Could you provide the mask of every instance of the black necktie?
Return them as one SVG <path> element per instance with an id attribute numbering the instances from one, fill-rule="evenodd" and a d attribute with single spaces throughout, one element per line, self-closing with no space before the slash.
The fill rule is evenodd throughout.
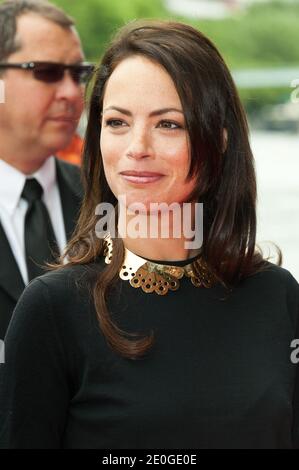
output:
<path id="1" fill-rule="evenodd" d="M 25 218 L 25 228 L 24 232 L 26 259 L 29 280 L 43 274 L 46 271 L 41 267 L 47 262 L 53 262 L 55 259 L 55 255 L 58 251 L 57 244 L 55 236 L 47 208 L 42 200 L 43 189 L 36 179 L 31 179 L 26 180 L 21 197 L 28 201 L 28 207 Z"/>

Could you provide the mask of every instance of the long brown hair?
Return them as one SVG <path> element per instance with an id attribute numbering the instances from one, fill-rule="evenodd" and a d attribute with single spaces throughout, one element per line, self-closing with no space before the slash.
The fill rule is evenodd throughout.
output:
<path id="1" fill-rule="evenodd" d="M 85 194 L 76 231 L 66 250 L 69 265 L 90 263 L 105 250 L 103 240 L 96 237 L 95 228 L 98 218 L 95 214 L 95 206 L 103 201 L 117 205 L 117 200 L 109 188 L 104 172 L 100 146 L 102 104 L 107 82 L 112 73 L 120 62 L 132 55 L 141 55 L 161 65 L 171 77 L 181 100 L 190 141 L 191 160 L 189 176 L 197 175 L 197 186 L 192 196 L 204 204 L 204 231 L 202 255 L 210 270 L 222 284 L 228 287 L 236 286 L 241 280 L 265 268 L 266 264 L 261 254 L 256 251 L 256 182 L 253 158 L 249 143 L 247 121 L 231 75 L 220 54 L 212 42 L 201 33 L 190 26 L 176 22 L 136 21 L 122 28 L 108 48 L 96 72 L 90 98 L 88 123 L 85 141 L 82 172 Z M 113 255 L 111 264 L 98 274 L 93 286 L 94 301 L 101 329 L 111 347 L 125 357 L 135 359 L 147 352 L 153 342 L 153 335 L 139 338 L 120 330 L 112 321 L 107 308 L 107 295 L 118 275 L 124 259 L 124 247 L 122 239 L 116 238 L 113 242 Z M 224 150 L 223 129 L 227 131 L 227 141 Z"/>

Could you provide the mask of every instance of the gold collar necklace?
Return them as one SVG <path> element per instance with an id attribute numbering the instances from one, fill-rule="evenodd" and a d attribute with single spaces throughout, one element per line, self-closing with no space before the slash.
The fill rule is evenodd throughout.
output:
<path id="1" fill-rule="evenodd" d="M 175 291 L 179 289 L 180 285 L 180 280 L 184 275 L 189 278 L 195 287 L 202 287 L 209 288 L 215 285 L 216 281 L 214 277 L 209 271 L 203 260 L 199 257 L 184 266 L 169 265 L 153 262 L 140 257 L 129 250 L 125 247 L 125 258 L 124 263 L 120 271 L 119 275 L 121 279 L 129 281 L 130 285 L 135 288 L 141 288 L 146 293 L 150 293 L 154 292 L 159 295 L 166 295 L 169 291 Z M 107 237 L 104 242 L 105 244 L 104 252 L 106 264 L 109 264 L 113 255 L 113 243 L 111 238 Z"/>

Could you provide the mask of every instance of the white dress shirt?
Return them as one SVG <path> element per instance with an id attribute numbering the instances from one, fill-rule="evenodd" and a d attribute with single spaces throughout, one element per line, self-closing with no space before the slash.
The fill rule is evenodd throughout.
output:
<path id="1" fill-rule="evenodd" d="M 63 251 L 66 245 L 66 236 L 62 208 L 59 190 L 56 178 L 56 167 L 54 157 L 49 157 L 38 171 L 31 175 L 25 175 L 17 169 L 0 159 L 0 221 L 5 232 L 25 284 L 28 284 L 28 275 L 25 256 L 24 229 L 25 217 L 28 206 L 28 202 L 21 197 L 25 182 L 27 178 L 35 178 L 41 185 L 44 191 L 42 198 L 48 210 L 60 252 Z"/>

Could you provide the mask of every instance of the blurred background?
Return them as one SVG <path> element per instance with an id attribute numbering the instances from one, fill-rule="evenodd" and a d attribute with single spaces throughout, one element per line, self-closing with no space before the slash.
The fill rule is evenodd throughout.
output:
<path id="1" fill-rule="evenodd" d="M 272 241 L 283 250 L 283 264 L 299 281 L 299 0 L 117 0 L 89 0 L 82 2 L 75 0 L 51 0 L 56 4 L 62 7 L 75 18 L 83 43 L 87 59 L 98 62 L 105 46 L 117 28 L 130 20 L 141 18 L 175 19 L 189 23 L 205 33 L 217 46 L 232 71 L 249 118 L 252 146 L 255 158 L 258 182 L 258 233 L 257 240 L 266 255 L 274 256 L 270 260 L 275 261 L 275 249 L 267 242 Z M 81 134 L 85 131 L 82 123 Z"/>

